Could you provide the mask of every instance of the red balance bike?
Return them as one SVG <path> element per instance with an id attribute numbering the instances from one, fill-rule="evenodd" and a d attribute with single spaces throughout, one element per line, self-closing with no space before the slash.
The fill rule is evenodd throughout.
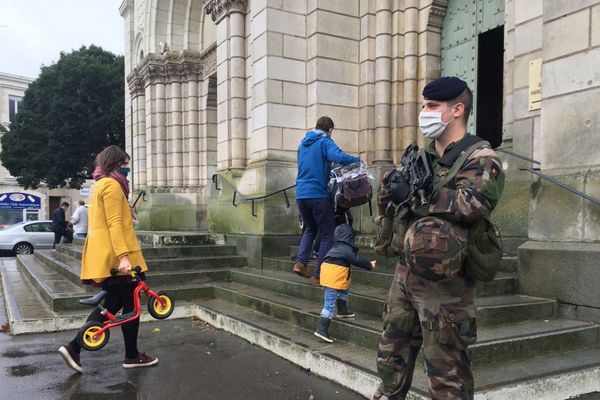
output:
<path id="1" fill-rule="evenodd" d="M 134 311 L 116 316 L 103 307 L 100 303 L 106 295 L 108 291 L 103 290 L 91 298 L 79 300 L 80 305 L 81 304 L 99 308 L 102 315 L 106 316 L 107 320 L 103 322 L 89 321 L 85 323 L 78 333 L 77 339 L 81 347 L 89 351 L 95 351 L 101 349 L 108 343 L 110 336 L 110 328 L 125 324 L 139 318 L 141 313 L 140 296 L 140 292 L 143 290 L 148 300 L 147 304 L 149 313 L 156 319 L 166 319 L 174 312 L 174 301 L 168 294 L 151 290 L 145 282 L 138 278 L 138 274 L 142 271 L 139 266 L 130 270 L 132 282 L 137 284 L 133 294 L 134 304 Z M 117 275 L 118 269 L 111 269 L 111 275 Z"/>

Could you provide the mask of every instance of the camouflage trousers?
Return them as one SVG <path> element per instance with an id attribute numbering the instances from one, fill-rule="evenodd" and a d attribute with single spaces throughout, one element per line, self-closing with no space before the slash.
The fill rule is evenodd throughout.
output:
<path id="1" fill-rule="evenodd" d="M 405 241 L 405 260 L 397 263 L 394 279 L 389 292 L 384 320 L 384 329 L 378 346 L 377 369 L 382 382 L 373 396 L 373 400 L 404 400 L 411 386 L 417 356 L 422 346 L 427 375 L 429 392 L 432 399 L 457 400 L 472 400 L 474 395 L 474 383 L 470 360 L 466 353 L 466 348 L 476 340 L 475 306 L 473 302 L 476 283 L 462 272 L 466 243 L 466 232 L 463 228 L 442 219 L 427 217 L 414 222 L 408 229 Z"/>

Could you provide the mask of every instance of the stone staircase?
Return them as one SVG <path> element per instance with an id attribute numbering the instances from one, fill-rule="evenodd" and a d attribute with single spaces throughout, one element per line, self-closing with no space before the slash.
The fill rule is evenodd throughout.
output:
<path id="1" fill-rule="evenodd" d="M 389 285 L 393 277 L 394 260 L 382 258 L 367 250 L 360 252 L 364 258 L 379 260 L 376 272 L 354 269 L 349 308 L 358 314 L 354 320 L 333 320 L 329 333 L 337 340 L 334 344 L 323 343 L 312 334 L 322 307 L 323 290 L 292 274 L 290 256 L 264 258 L 262 268 L 243 267 L 246 259 L 237 255 L 235 247 L 225 245 L 224 236 L 204 234 L 178 236 L 168 233 L 142 233 L 140 237 L 149 267 L 148 282 L 151 287 L 169 292 L 176 297 L 176 317 L 197 316 L 215 326 L 240 336 L 324 377 L 331 379 L 369 397 L 377 384 L 375 351 L 382 328 L 381 318 Z M 478 342 L 469 349 L 475 372 L 477 399 L 563 399 L 600 389 L 600 327 L 590 322 L 570 320 L 560 317 L 556 300 L 518 295 L 517 257 L 504 257 L 502 270 L 494 281 L 478 284 Z M 93 290 L 82 288 L 78 276 L 82 247 L 80 242 L 27 256 L 19 256 L 16 268 L 2 271 L 12 331 L 72 329 L 79 327 L 89 309 L 81 309 L 76 300 L 89 296 Z M 410 397 L 416 399 L 428 398 L 425 372 L 420 358 Z M 291 246 L 288 254 L 294 254 L 297 249 Z"/>
<path id="2" fill-rule="evenodd" d="M 89 297 L 99 290 L 81 285 L 79 276 L 83 246 L 83 241 L 75 240 L 73 244 L 61 244 L 54 250 L 40 250 L 31 255 L 18 255 L 15 267 L 4 267 L 1 272 L 7 306 L 8 316 L 13 334 L 62 330 L 79 328 L 91 309 L 78 303 L 79 299 Z M 174 317 L 194 316 L 195 305 L 188 300 L 194 299 L 209 298 L 213 296 L 213 283 L 221 281 L 228 281 L 229 277 L 229 269 L 243 267 L 246 263 L 245 258 L 237 255 L 236 246 L 225 245 L 223 235 L 195 234 L 150 233 L 139 235 L 145 257 L 152 272 L 147 281 L 152 289 L 169 292 L 175 298 L 177 305 Z M 150 319 L 147 315 L 143 315 L 142 320 Z"/>

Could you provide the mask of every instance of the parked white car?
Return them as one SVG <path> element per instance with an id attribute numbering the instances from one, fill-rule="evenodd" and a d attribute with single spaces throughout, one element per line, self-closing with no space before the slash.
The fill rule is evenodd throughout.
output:
<path id="1" fill-rule="evenodd" d="M 8 250 L 12 251 L 16 254 L 32 254 L 35 249 L 50 249 L 54 247 L 54 233 L 52 230 L 52 221 L 28 221 L 12 225 L 0 230 L 0 250 Z"/>

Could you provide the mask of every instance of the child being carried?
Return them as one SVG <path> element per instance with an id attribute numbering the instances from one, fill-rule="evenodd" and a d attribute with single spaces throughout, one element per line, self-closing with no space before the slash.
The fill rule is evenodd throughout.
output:
<path id="1" fill-rule="evenodd" d="M 334 306 L 337 306 L 337 318 L 351 318 L 356 315 L 348 310 L 349 288 L 351 280 L 351 273 L 350 266 L 353 265 L 369 270 L 376 267 L 376 261 L 368 261 L 363 259 L 358 256 L 358 249 L 355 244 L 355 233 L 351 225 L 347 224 L 342 224 L 336 227 L 334 234 L 334 245 L 325 256 L 323 264 L 321 266 L 320 279 L 320 283 L 324 288 L 324 304 L 321 314 L 321 318 L 314 333 L 314 335 L 329 343 L 333 343 L 334 340 L 329 336 L 328 330 L 333 314 Z"/>

